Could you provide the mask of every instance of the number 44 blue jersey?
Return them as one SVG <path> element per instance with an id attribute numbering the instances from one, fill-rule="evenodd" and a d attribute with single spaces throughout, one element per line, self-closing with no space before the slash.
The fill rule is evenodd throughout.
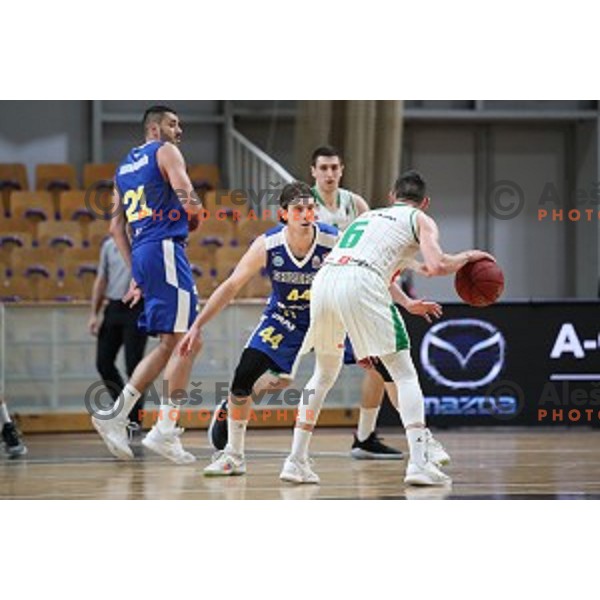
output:
<path id="1" fill-rule="evenodd" d="M 299 360 L 303 343 L 310 324 L 310 290 L 314 277 L 338 239 L 337 228 L 316 221 L 313 225 L 315 233 L 313 244 L 305 257 L 299 258 L 293 255 L 286 238 L 287 228 L 280 225 L 266 232 L 265 237 L 267 256 L 266 268 L 272 284 L 272 294 L 258 326 L 250 337 L 246 347 L 253 348 L 262 352 L 270 357 L 280 369 L 280 373 L 292 377 Z"/>

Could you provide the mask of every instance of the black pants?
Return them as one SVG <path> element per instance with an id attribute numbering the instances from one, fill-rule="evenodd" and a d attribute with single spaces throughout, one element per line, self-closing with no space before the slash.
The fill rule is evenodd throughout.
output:
<path id="1" fill-rule="evenodd" d="M 144 355 L 147 339 L 147 335 L 141 332 L 137 327 L 137 321 L 143 309 L 142 301 L 132 309 L 119 301 L 111 300 L 106 307 L 102 324 L 98 334 L 96 365 L 97 369 L 111 396 L 115 402 L 124 386 L 122 377 L 115 364 L 117 355 L 121 347 L 124 346 L 127 374 L 129 378 Z M 143 409 L 144 401 L 144 396 L 142 395 L 132 410 L 129 416 L 130 420 L 140 424 L 139 411 Z"/>

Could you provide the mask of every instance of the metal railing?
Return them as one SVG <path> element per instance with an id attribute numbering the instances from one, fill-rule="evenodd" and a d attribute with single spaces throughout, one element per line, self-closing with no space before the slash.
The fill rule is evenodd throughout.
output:
<path id="1" fill-rule="evenodd" d="M 242 190 L 248 194 L 248 198 L 252 208 L 260 214 L 268 207 L 275 213 L 280 190 L 286 184 L 291 182 L 295 179 L 285 168 L 232 127 L 228 131 L 228 155 L 230 188 L 238 190 Z"/>

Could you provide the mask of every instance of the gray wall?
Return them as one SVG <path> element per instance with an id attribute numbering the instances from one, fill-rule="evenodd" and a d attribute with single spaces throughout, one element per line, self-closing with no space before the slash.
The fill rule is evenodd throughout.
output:
<path id="1" fill-rule="evenodd" d="M 1 101 L 0 106 L 0 162 L 21 162 L 27 165 L 31 186 L 33 182 L 35 165 L 39 163 L 55 163 L 68 162 L 74 164 L 80 171 L 84 163 L 89 159 L 90 145 L 90 107 L 88 102 L 80 101 Z"/>
<path id="2" fill-rule="evenodd" d="M 596 297 L 598 273 L 598 221 L 573 223 L 538 219 L 538 210 L 545 187 L 551 185 L 556 191 L 556 199 L 566 214 L 572 206 L 575 187 L 591 188 L 596 179 L 597 154 L 595 124 L 574 125 L 553 123 L 521 124 L 463 124 L 450 125 L 410 124 L 405 127 L 404 168 L 413 167 L 422 171 L 428 181 L 432 202 L 431 213 L 440 225 L 442 247 L 451 252 L 478 246 L 495 254 L 506 275 L 505 299 L 581 297 Z M 508 181 L 522 189 L 524 204 L 522 211 L 510 219 L 496 218 L 490 211 L 487 204 L 489 187 L 500 181 Z M 456 300 L 452 278 L 426 280 L 418 278 L 415 284 L 419 293 L 443 300 Z M 511 199 L 503 195 L 502 203 Z M 486 143 L 480 144 L 482 133 Z"/>

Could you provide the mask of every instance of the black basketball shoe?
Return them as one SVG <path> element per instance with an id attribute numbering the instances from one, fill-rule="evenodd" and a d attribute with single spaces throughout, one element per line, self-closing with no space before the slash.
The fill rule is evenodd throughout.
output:
<path id="1" fill-rule="evenodd" d="M 403 452 L 390 447 L 382 443 L 382 439 L 377 436 L 376 432 L 372 432 L 366 440 L 360 442 L 355 433 L 351 452 L 351 456 L 356 459 L 371 460 L 400 460 L 404 458 Z"/>
<path id="2" fill-rule="evenodd" d="M 19 433 L 14 423 L 10 422 L 4 424 L 1 434 L 5 447 L 7 453 L 13 457 L 25 455 L 27 453 L 27 449 L 20 437 Z"/>

